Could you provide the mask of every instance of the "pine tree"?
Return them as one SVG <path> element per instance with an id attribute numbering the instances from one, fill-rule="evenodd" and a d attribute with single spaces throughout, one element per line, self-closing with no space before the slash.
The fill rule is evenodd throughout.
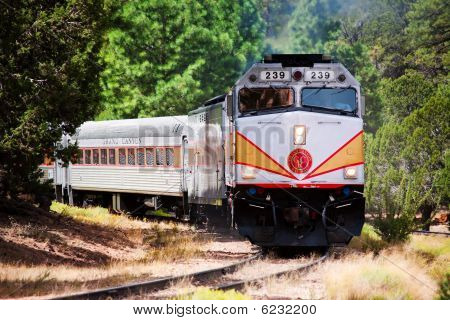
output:
<path id="1" fill-rule="evenodd" d="M 102 51 L 101 55 L 106 67 L 101 77 L 103 92 L 102 103 L 104 110 L 100 118 L 105 119 L 184 114 L 215 95 L 225 93 L 238 77 L 247 64 L 255 61 L 261 52 L 264 25 L 261 18 L 261 4 L 255 0 L 229 1 L 223 0 L 217 1 L 209 0 L 205 1 L 177 0 L 160 1 L 154 0 L 133 0 L 126 3 L 116 14 L 114 21 L 115 26 L 107 33 L 107 42 Z"/>
<path id="2" fill-rule="evenodd" d="M 100 69 L 97 57 L 101 44 L 102 31 L 105 26 L 108 8 L 104 1 L 90 0 L 61 0 L 57 1 L 33 0 L 10 1 L 5 0 L 0 2 L 0 101 L 2 113 L 0 121 L 0 196 L 14 196 L 19 192 L 30 192 L 39 176 L 37 168 L 43 161 L 45 153 L 52 155 L 56 143 L 63 133 L 74 133 L 76 127 L 86 120 L 94 117 L 98 110 L 98 95 L 99 89 L 98 76 Z"/>

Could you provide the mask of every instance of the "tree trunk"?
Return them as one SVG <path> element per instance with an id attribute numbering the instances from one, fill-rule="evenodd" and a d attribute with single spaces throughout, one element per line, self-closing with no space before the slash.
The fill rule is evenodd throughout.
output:
<path id="1" fill-rule="evenodd" d="M 425 205 L 421 207 L 420 211 L 422 215 L 422 224 L 423 222 L 422 230 L 428 231 L 430 230 L 431 222 L 431 215 L 434 209 L 435 208 L 431 205 L 425 204 L 427 205 Z"/>

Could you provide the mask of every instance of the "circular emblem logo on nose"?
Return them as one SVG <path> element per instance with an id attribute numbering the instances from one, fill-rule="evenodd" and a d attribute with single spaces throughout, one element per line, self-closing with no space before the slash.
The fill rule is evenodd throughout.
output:
<path id="1" fill-rule="evenodd" d="M 311 168 L 312 164 L 312 158 L 310 154 L 307 150 L 298 148 L 299 149 L 295 149 L 289 154 L 288 159 L 288 165 L 289 167 L 293 172 L 298 174 L 305 173 Z"/>

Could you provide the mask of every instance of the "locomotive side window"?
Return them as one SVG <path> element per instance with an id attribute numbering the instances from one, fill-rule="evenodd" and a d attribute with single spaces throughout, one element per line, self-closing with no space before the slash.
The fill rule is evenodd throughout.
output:
<path id="1" fill-rule="evenodd" d="M 156 151 L 156 165 L 159 166 L 163 166 L 164 164 L 164 148 L 157 148 Z"/>
<path id="2" fill-rule="evenodd" d="M 174 149 L 172 148 L 166 148 L 166 165 L 169 166 L 174 166 Z"/>
<path id="3" fill-rule="evenodd" d="M 119 165 L 125 165 L 126 163 L 126 150 L 124 149 L 119 149 Z"/>
<path id="4" fill-rule="evenodd" d="M 99 150 L 97 149 L 93 149 L 93 164 L 99 164 Z"/>
<path id="5" fill-rule="evenodd" d="M 136 158 L 135 149 L 131 148 L 129 148 L 128 151 L 128 165 L 135 165 L 136 163 Z"/>
<path id="6" fill-rule="evenodd" d="M 105 149 L 101 149 L 100 152 L 100 162 L 102 165 L 106 165 L 107 163 L 107 150 Z"/>
<path id="7" fill-rule="evenodd" d="M 115 157 L 116 150 L 114 149 L 110 149 L 108 150 L 109 154 L 109 165 L 114 165 L 116 164 Z"/>
<path id="8" fill-rule="evenodd" d="M 293 89 L 289 88 L 244 88 L 240 89 L 239 94 L 239 108 L 240 112 L 248 112 L 281 108 L 286 108 L 294 105 L 294 93 Z"/>
<path id="9" fill-rule="evenodd" d="M 140 166 L 144 166 L 145 164 L 145 157 L 144 150 L 143 148 L 139 148 L 137 152 L 137 157 L 138 165 Z"/>
<path id="10" fill-rule="evenodd" d="M 84 163 L 87 164 L 91 164 L 91 150 L 85 150 L 84 153 Z"/>
<path id="11" fill-rule="evenodd" d="M 146 148 L 146 165 L 149 166 L 154 166 L 154 149 L 152 148 Z"/>

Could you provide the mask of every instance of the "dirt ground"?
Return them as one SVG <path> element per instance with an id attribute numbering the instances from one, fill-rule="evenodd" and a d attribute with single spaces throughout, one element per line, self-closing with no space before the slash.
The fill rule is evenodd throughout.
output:
<path id="1" fill-rule="evenodd" d="M 230 264 L 258 252 L 260 250 L 235 233 L 197 229 L 187 224 L 170 222 L 137 220 L 122 216 L 111 216 L 105 209 L 95 208 L 91 211 L 71 207 L 72 213 L 48 212 L 25 203 L 15 204 L 0 202 L 0 298 L 9 299 L 24 298 L 28 299 L 47 298 L 91 289 L 168 276 L 185 274 Z M 389 247 L 376 254 L 359 246 L 346 249 L 346 254 L 334 259 L 330 259 L 306 273 L 296 273 L 278 278 L 268 278 L 245 288 L 244 294 L 254 299 L 321 299 L 326 298 L 349 299 L 371 299 L 375 288 L 378 292 L 375 298 L 384 297 L 388 299 L 429 299 L 435 297 L 438 284 L 449 268 L 450 242 L 444 237 L 414 235 L 409 243 L 401 246 Z M 310 261 L 313 257 L 301 256 L 289 259 L 269 255 L 248 265 L 226 279 L 230 281 L 246 278 L 253 278 Z M 197 286 L 186 279 L 185 283 L 178 284 L 169 290 L 172 297 L 183 286 L 188 292 Z M 447 231 L 446 224 L 432 226 L 433 231 Z M 416 280 L 401 270 L 410 270 L 420 282 Z M 386 291 L 386 283 L 397 284 Z M 423 288 L 427 289 L 426 295 L 417 295 Z"/>
<path id="2" fill-rule="evenodd" d="M 13 210 L 4 206 L 0 210 L 0 262 L 19 264 L 29 266 L 42 264 L 47 265 L 95 266 L 104 265 L 114 260 L 133 260 L 142 253 L 142 248 L 133 239 L 131 230 L 114 230 L 96 225 L 82 223 L 70 218 L 26 205 L 23 205 L 22 210 Z"/>
<path id="3" fill-rule="evenodd" d="M 146 279 L 152 279 L 164 276 L 184 274 L 229 264 L 256 252 L 258 249 L 237 235 L 221 232 L 195 230 L 189 225 L 176 223 L 133 221 L 131 225 L 113 227 L 80 221 L 71 217 L 53 212 L 47 212 L 28 204 L 15 204 L 13 209 L 10 204 L 0 203 L 0 298 L 35 297 L 39 296 L 48 297 L 58 294 Z M 179 236 L 180 244 L 171 246 L 171 242 L 177 243 Z"/>

